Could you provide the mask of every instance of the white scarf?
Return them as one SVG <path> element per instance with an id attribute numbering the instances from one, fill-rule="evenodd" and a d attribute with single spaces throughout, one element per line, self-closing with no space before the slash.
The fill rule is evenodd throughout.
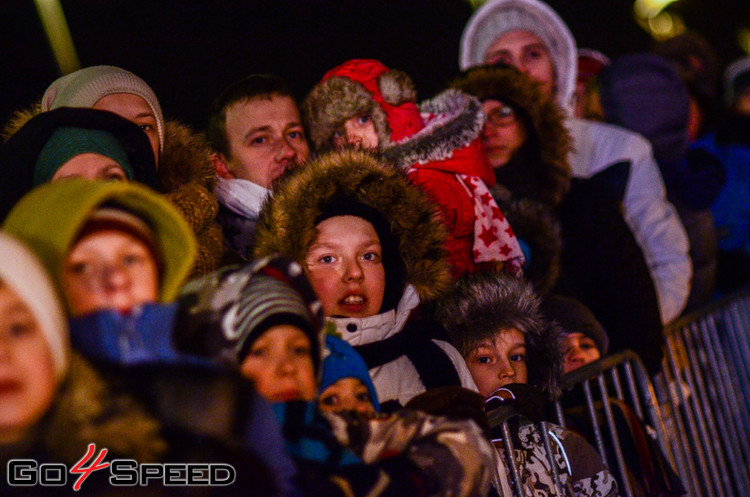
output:
<path id="1" fill-rule="evenodd" d="M 217 177 L 214 191 L 222 204 L 237 214 L 247 217 L 257 217 L 265 199 L 270 194 L 271 190 L 250 181 L 238 178 L 226 179 Z"/>

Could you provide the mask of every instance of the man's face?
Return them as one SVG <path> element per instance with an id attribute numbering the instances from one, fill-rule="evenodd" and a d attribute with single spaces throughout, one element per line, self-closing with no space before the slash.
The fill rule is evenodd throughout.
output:
<path id="1" fill-rule="evenodd" d="M 302 125 L 298 109 L 293 99 L 287 96 L 274 95 L 269 97 L 260 97 L 234 103 L 226 110 L 225 129 L 229 150 L 229 157 L 221 155 L 228 169 L 235 177 L 247 180 L 267 188 L 287 170 L 306 161 L 309 157 L 309 148 Z"/>
<path id="2" fill-rule="evenodd" d="M 505 33 L 496 39 L 486 52 L 484 58 L 486 64 L 504 63 L 515 67 L 542 84 L 543 90 L 547 96 L 552 96 L 555 88 L 555 75 L 553 62 L 547 47 L 542 40 L 531 32 L 519 30 L 514 30 Z"/>

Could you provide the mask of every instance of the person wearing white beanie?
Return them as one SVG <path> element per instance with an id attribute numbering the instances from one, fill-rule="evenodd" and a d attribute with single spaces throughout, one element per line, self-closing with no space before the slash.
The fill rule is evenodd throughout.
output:
<path id="1" fill-rule="evenodd" d="M 543 88 L 569 116 L 565 123 L 575 143 L 570 159 L 572 177 L 589 178 L 609 169 L 608 174 L 622 168 L 625 172 L 612 192 L 622 200 L 624 209 L 623 216 L 642 251 L 650 272 L 657 294 L 663 323 L 669 323 L 680 315 L 687 301 L 692 273 L 687 235 L 675 208 L 666 198 L 666 190 L 649 142 L 643 136 L 613 125 L 573 118 L 572 113 L 577 74 L 577 50 L 573 35 L 558 14 L 546 4 L 538 0 L 489 0 L 474 13 L 465 26 L 460 43 L 459 63 L 462 70 L 481 64 L 504 62 L 515 66 L 541 83 Z"/>
<path id="2" fill-rule="evenodd" d="M 9 235 L 0 232 L 0 445 L 13 442 L 23 437 L 42 418 L 52 405 L 58 386 L 65 377 L 70 361 L 70 351 L 68 325 L 60 300 L 50 279 L 42 265 L 27 247 Z"/>
<path id="3" fill-rule="evenodd" d="M 136 75 L 124 69 L 114 66 L 101 65 L 84 68 L 59 78 L 48 87 L 42 98 L 41 106 L 43 112 L 62 107 L 84 107 L 110 111 L 136 123 L 142 128 L 149 138 L 158 165 L 160 154 L 164 149 L 165 123 L 159 102 L 154 92 L 146 82 Z"/>

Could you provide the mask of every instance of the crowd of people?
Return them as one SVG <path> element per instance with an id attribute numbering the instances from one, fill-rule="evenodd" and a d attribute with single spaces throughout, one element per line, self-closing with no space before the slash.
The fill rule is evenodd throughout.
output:
<path id="1" fill-rule="evenodd" d="M 610 353 L 632 349 L 652 376 L 661 371 L 665 325 L 750 281 L 750 66 L 748 57 L 727 67 L 721 88 L 717 58 L 706 41 L 691 32 L 655 45 L 653 51 L 614 58 L 578 46 L 563 20 L 541 0 L 488 0 L 468 21 L 460 42 L 460 72 L 444 91 L 422 102 L 406 68 L 391 68 L 374 59 L 353 59 L 329 70 L 299 103 L 279 75 L 251 74 L 216 96 L 205 132 L 166 119 L 150 85 L 126 69 L 104 65 L 87 67 L 53 81 L 38 102 L 20 109 L 4 127 L 0 164 L 0 461 L 6 470 L 2 495 L 130 495 L 107 470 L 89 471 L 74 491 L 76 470 L 55 487 L 10 470 L 14 460 L 81 468 L 92 443 L 112 460 L 134 460 L 138 464 L 231 465 L 235 472 L 229 486 L 170 485 L 167 473 L 140 473 L 138 495 L 379 496 L 511 496 L 506 439 L 485 414 L 507 404 L 518 413 L 508 424 L 523 487 L 537 495 L 551 493 L 558 483 L 568 496 L 615 497 L 619 486 L 585 428 L 577 428 L 575 402 L 566 402 L 567 429 L 549 423 L 555 471 L 534 431 L 560 393 L 561 377 Z M 630 488 L 644 496 L 681 496 L 686 491 L 642 422 L 627 406 L 610 399 L 631 437 L 624 443 Z"/>

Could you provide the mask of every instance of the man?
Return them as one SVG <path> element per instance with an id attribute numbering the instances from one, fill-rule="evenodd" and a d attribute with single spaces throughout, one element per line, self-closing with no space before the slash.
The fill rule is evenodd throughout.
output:
<path id="1" fill-rule="evenodd" d="M 251 75 L 228 87 L 216 101 L 209 121 L 208 136 L 216 151 L 215 162 L 217 179 L 216 192 L 220 205 L 218 217 L 224 231 L 224 236 L 231 249 L 242 259 L 249 260 L 254 237 L 254 231 L 260 209 L 274 182 L 288 170 L 309 159 L 309 148 L 296 102 L 282 79 L 272 75 Z"/>
<path id="2" fill-rule="evenodd" d="M 688 239 L 675 209 L 666 199 L 665 188 L 649 143 L 642 136 L 619 127 L 570 117 L 566 124 L 574 140 L 574 151 L 570 159 L 573 177 L 588 178 L 615 165 L 628 171 L 619 188 L 623 192 L 624 217 L 642 250 L 656 288 L 663 324 L 672 321 L 682 312 L 688 296 L 692 270 L 688 253 Z M 467 24 L 462 35 L 460 51 L 460 65 L 463 70 L 476 65 L 504 62 L 515 66 L 540 82 L 544 91 L 571 115 L 576 81 L 577 53 L 574 38 L 561 18 L 547 5 L 537 0 L 490 0 L 477 10 Z"/>

